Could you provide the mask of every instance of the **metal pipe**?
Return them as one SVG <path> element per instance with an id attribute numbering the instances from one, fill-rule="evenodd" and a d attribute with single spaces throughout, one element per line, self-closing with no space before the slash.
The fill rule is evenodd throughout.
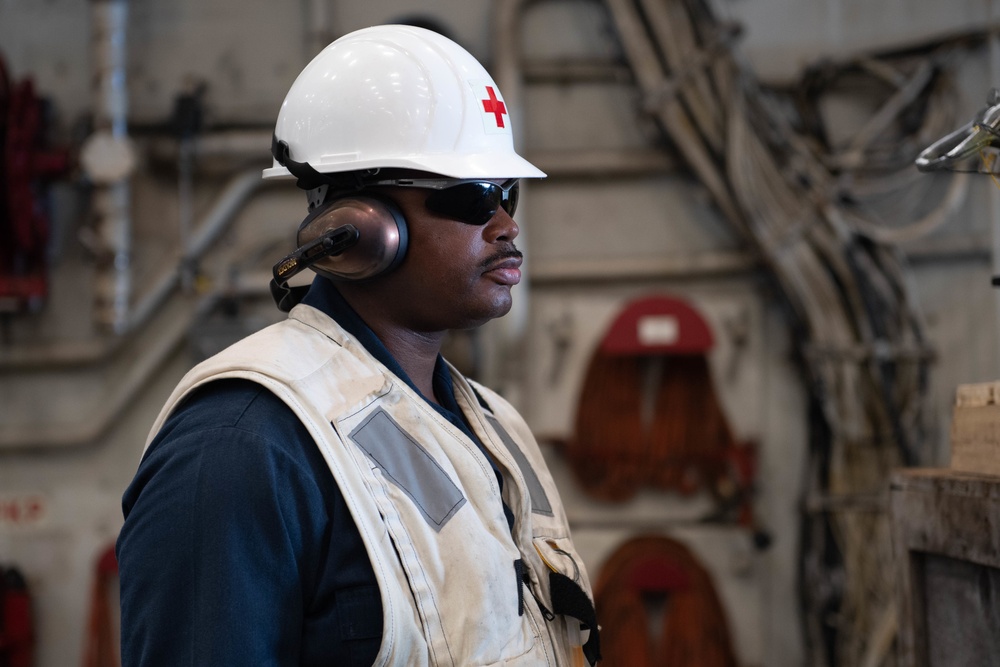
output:
<path id="1" fill-rule="evenodd" d="M 270 155 L 269 150 L 272 134 L 272 130 L 221 130 L 199 134 L 197 141 L 189 147 L 191 157 L 198 162 L 209 160 L 223 160 L 234 163 L 251 161 L 260 162 L 266 157 L 268 163 L 264 166 L 270 166 Z M 181 143 L 174 138 L 162 137 L 146 140 L 147 157 L 153 160 L 175 164 L 181 159 Z"/>
<path id="2" fill-rule="evenodd" d="M 331 28 L 331 21 L 328 0 L 306 0 L 305 15 L 305 37 L 303 41 L 305 49 L 305 61 L 308 62 L 327 46 L 333 39 L 333 32 Z"/>
<path id="3" fill-rule="evenodd" d="M 485 340 L 481 341 L 488 350 L 482 356 L 485 362 L 481 377 L 488 384 L 499 386 L 509 393 L 515 390 L 517 382 L 515 365 L 510 363 L 500 364 L 500 359 L 523 358 L 519 352 L 524 343 L 530 311 L 531 286 L 537 272 L 530 259 L 530 249 L 526 245 L 526 235 L 518 238 L 518 244 L 526 258 L 525 271 L 510 313 L 499 321 L 482 328 Z M 521 19 L 527 5 L 536 0 L 500 0 L 494 4 L 492 23 L 496 28 L 493 63 L 497 83 L 503 93 L 505 104 L 511 117 L 523 117 L 525 76 L 521 61 Z M 607 175 L 610 170 L 620 174 L 646 173 L 669 168 L 669 160 L 646 153 L 641 160 L 626 166 L 632 154 L 624 151 L 574 151 L 561 154 L 552 152 L 539 154 L 545 163 L 544 171 L 554 176 L 590 176 Z M 607 70 L 595 71 L 588 67 L 584 73 L 562 65 L 555 74 L 571 73 L 592 76 L 608 76 Z M 524 155 L 524 130 L 515 136 L 515 148 Z M 522 182 L 521 200 L 530 199 L 530 184 Z M 524 224 L 523 212 L 518 222 Z M 621 75 L 620 70 L 612 74 Z"/>
<path id="4" fill-rule="evenodd" d="M 680 169 L 677 162 L 667 151 L 654 149 L 568 149 L 562 150 L 528 151 L 526 158 L 551 178 L 582 177 L 596 177 L 607 178 L 675 173 Z"/>
<path id="5" fill-rule="evenodd" d="M 478 369 L 482 381 L 497 388 L 517 405 L 518 373 L 517 360 L 525 358 L 519 349 L 523 344 L 530 310 L 531 272 L 530 249 L 527 245 L 527 235 L 521 235 L 516 241 L 525 258 L 524 271 L 510 311 L 505 317 L 494 321 L 477 330 L 476 346 L 482 349 L 482 368 Z M 500 0 L 493 4 L 492 25 L 496 26 L 493 56 L 495 79 L 504 97 L 504 102 L 511 118 L 523 118 L 523 81 L 520 69 L 520 18 L 523 0 Z M 515 149 L 524 156 L 523 146 L 524 124 L 522 130 L 514 135 Z M 530 185 L 525 181 L 521 181 L 521 201 L 530 200 Z M 525 225 L 526 218 L 523 212 L 518 215 L 518 224 Z"/>
<path id="6" fill-rule="evenodd" d="M 76 423 L 64 424 L 47 421 L 40 423 L 0 425 L 0 453 L 7 453 L 58 450 L 77 447 L 97 442 L 127 408 L 184 339 L 194 316 L 163 317 L 163 325 L 150 344 L 142 346 L 141 353 L 136 355 L 133 363 L 128 364 L 126 374 L 113 385 L 101 401 L 101 410 Z"/>
<path id="7" fill-rule="evenodd" d="M 108 171 L 114 175 L 98 183 L 94 196 L 94 209 L 97 216 L 97 235 L 100 245 L 98 252 L 98 274 L 96 280 L 96 317 L 100 324 L 119 334 L 125 330 L 131 290 L 130 258 L 131 254 L 131 191 L 128 176 L 132 166 L 126 163 L 120 176 L 116 164 Z M 129 160 L 113 148 L 127 145 L 126 33 L 128 6 L 127 0 L 100 0 L 93 3 L 95 74 L 95 136 L 110 136 L 111 153 L 98 156 L 103 160 Z"/>
<path id="8" fill-rule="evenodd" d="M 263 183 L 258 169 L 254 168 L 243 172 L 231 179 L 213 208 L 190 237 L 189 246 L 184 250 L 179 263 L 163 275 L 156 284 L 132 310 L 127 322 L 126 330 L 131 331 L 135 330 L 157 310 L 180 284 L 186 268 L 196 265 L 199 259 L 226 228 L 246 201 Z"/>
<path id="9" fill-rule="evenodd" d="M 992 254 L 992 272 L 993 276 L 1000 275 L 1000 193 L 989 187 L 989 195 L 988 208 L 992 238 L 991 246 Z M 993 34 L 989 42 L 990 65 L 989 69 L 994 86 L 1000 83 L 1000 32 Z M 991 25 L 997 25 L 1000 20 L 1000 4 L 992 2 L 990 13 Z M 996 290 L 994 300 L 997 307 L 995 315 L 995 321 L 1000 322 L 997 318 L 1000 318 L 1000 290 Z"/>
<path id="10" fill-rule="evenodd" d="M 753 253 L 736 251 L 731 252 L 709 251 L 685 255 L 636 258 L 551 259 L 535 262 L 532 269 L 533 283 L 539 286 L 549 286 L 563 284 L 579 285 L 596 282 L 648 280 L 653 279 L 701 278 L 722 277 L 764 269 L 761 259 Z"/>
<path id="11" fill-rule="evenodd" d="M 576 83 L 627 83 L 634 84 L 632 73 L 628 66 L 609 58 L 597 58 L 572 60 L 548 58 L 544 59 L 525 60 L 521 68 L 525 82 L 531 83 L 569 84 Z"/>
<path id="12" fill-rule="evenodd" d="M 182 251 L 189 246 L 194 215 L 194 164 L 193 149 L 195 142 L 192 137 L 184 137 L 179 140 L 178 173 L 178 222 L 179 230 L 178 237 L 179 245 Z M 180 268 L 180 282 L 183 290 L 189 292 L 194 288 L 194 266 L 182 264 Z"/>

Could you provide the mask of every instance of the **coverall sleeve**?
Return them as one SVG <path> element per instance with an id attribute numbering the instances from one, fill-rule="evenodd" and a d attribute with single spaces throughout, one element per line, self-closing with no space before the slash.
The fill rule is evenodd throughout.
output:
<path id="1" fill-rule="evenodd" d="M 259 434 L 236 427 L 215 427 L 174 437 L 165 433 L 153 443 L 123 501 L 125 522 L 117 544 L 121 579 L 123 667 L 245 666 L 282 667 L 300 664 L 304 593 L 311 586 L 309 554 L 320 541 L 324 509 L 312 475 Z"/>

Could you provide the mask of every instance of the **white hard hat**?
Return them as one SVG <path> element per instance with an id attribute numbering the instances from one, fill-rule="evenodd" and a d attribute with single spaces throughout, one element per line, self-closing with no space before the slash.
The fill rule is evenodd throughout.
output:
<path id="1" fill-rule="evenodd" d="M 416 169 L 455 178 L 488 178 L 545 177 L 544 173 L 517 154 L 513 146 L 510 117 L 497 85 L 479 62 L 458 44 L 435 32 L 414 26 L 388 25 L 357 30 L 331 43 L 307 65 L 291 86 L 277 118 L 272 150 L 275 159 L 272 167 L 264 170 L 264 178 L 296 176 L 303 187 L 314 187 L 316 175 L 381 168 Z"/>

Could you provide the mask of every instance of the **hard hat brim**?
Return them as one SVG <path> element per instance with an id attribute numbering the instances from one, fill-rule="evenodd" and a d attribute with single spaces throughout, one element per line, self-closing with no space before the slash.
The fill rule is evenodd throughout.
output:
<path id="1" fill-rule="evenodd" d="M 309 165 L 319 173 L 334 173 L 383 168 L 394 168 L 419 170 L 451 178 L 479 178 L 498 179 L 521 178 L 545 178 L 546 174 L 526 160 L 515 153 L 499 153 L 495 154 L 471 155 L 457 154 L 418 156 L 412 158 L 400 157 L 390 159 L 341 161 Z M 294 178 L 286 167 L 276 164 L 271 167 L 263 170 L 262 178 Z"/>

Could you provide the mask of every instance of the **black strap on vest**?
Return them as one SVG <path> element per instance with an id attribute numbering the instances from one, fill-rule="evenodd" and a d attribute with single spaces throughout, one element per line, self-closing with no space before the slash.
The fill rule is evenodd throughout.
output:
<path id="1" fill-rule="evenodd" d="M 590 634 L 582 649 L 585 657 L 592 667 L 601 659 L 599 629 L 593 604 L 584 590 L 570 578 L 554 571 L 549 570 L 550 591 L 553 609 L 549 610 L 531 588 L 529 573 L 522 560 L 518 559 L 514 563 L 515 575 L 518 580 L 518 607 L 519 615 L 523 615 L 524 609 L 523 587 L 527 586 L 546 620 L 551 621 L 558 615 L 564 615 L 580 622 L 582 629 L 590 629 Z"/>
<path id="2" fill-rule="evenodd" d="M 553 613 L 566 616 L 580 621 L 583 627 L 590 630 L 589 638 L 583 646 L 584 655 L 592 667 L 601 659 L 599 632 L 595 609 L 592 602 L 583 589 L 570 578 L 557 572 L 549 571 L 549 578 Z"/>

